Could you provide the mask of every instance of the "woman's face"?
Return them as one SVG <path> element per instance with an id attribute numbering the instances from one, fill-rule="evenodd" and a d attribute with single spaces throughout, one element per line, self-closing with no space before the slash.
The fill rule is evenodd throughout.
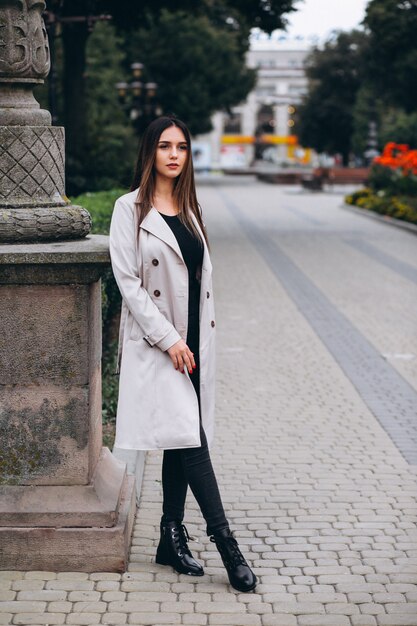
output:
<path id="1" fill-rule="evenodd" d="M 155 162 L 155 168 L 157 175 L 165 178 L 174 179 L 180 175 L 186 163 L 187 159 L 188 148 L 186 140 L 182 130 L 175 126 L 170 126 L 162 132 L 157 146 Z"/>

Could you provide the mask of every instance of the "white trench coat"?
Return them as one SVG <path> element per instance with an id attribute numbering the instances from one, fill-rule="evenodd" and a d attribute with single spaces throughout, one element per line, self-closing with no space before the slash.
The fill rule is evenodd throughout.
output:
<path id="1" fill-rule="evenodd" d="M 169 226 L 153 206 L 143 221 L 137 237 L 137 215 L 134 202 L 138 194 L 136 190 L 124 195 L 115 202 L 110 229 L 110 250 L 113 272 L 123 298 L 119 342 L 120 383 L 116 425 L 115 447 L 142 450 L 186 448 L 200 446 L 199 411 L 197 396 L 187 372 L 183 374 L 175 369 L 166 350 L 179 340 L 187 338 L 188 308 L 188 272 L 177 241 Z M 204 242 L 200 304 L 200 384 L 201 418 L 209 445 L 213 440 L 215 364 L 215 324 L 212 288 L 212 267 L 206 243 L 197 223 L 193 218 Z"/>

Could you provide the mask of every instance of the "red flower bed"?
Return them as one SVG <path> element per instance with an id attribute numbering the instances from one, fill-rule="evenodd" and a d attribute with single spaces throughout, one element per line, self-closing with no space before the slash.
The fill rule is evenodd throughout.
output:
<path id="1" fill-rule="evenodd" d="M 393 142 L 386 143 L 386 145 L 381 156 L 375 158 L 373 162 L 375 163 L 392 169 L 401 170 L 404 175 L 417 175 L 417 150 L 411 150 L 407 144 L 397 144 Z"/>

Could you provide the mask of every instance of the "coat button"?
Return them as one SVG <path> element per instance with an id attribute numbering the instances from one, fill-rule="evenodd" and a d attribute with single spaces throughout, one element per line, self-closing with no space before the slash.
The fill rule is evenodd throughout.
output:
<path id="1" fill-rule="evenodd" d="M 154 258 L 152 261 L 152 263 L 154 266 L 158 266 L 159 264 L 159 263 L 158 259 Z"/>
<path id="2" fill-rule="evenodd" d="M 213 319 L 211 322 L 211 327 L 215 328 L 213 327 L 215 327 L 215 322 Z"/>
<path id="3" fill-rule="evenodd" d="M 206 296 L 208 299 L 210 297 L 210 293 L 211 292 L 207 291 Z"/>
<path id="4" fill-rule="evenodd" d="M 159 290 L 154 290 L 154 295 L 155 297 L 159 297 L 161 295 Z"/>

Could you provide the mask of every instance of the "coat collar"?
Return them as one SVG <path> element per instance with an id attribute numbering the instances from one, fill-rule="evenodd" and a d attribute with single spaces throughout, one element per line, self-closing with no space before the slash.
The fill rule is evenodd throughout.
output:
<path id="1" fill-rule="evenodd" d="M 184 260 L 176 238 L 171 229 L 167 223 L 155 207 L 152 207 L 140 225 L 141 228 L 151 233 L 163 241 L 174 250 L 184 263 Z M 204 253 L 202 270 L 211 272 L 212 268 L 208 248 L 204 237 L 200 227 L 193 213 L 191 215 L 192 219 L 199 233 L 204 245 Z"/>
<path id="2" fill-rule="evenodd" d="M 155 207 L 152 207 L 141 223 L 140 228 L 149 232 L 163 241 L 173 249 L 181 259 L 183 262 L 184 260 L 176 238 L 171 229 Z"/>

